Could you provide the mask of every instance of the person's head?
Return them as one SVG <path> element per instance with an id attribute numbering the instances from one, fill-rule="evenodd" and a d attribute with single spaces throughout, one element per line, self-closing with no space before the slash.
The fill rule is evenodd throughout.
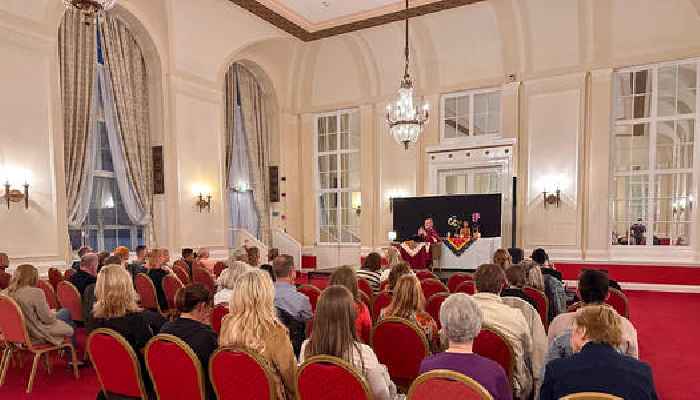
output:
<path id="1" fill-rule="evenodd" d="M 479 266 L 474 276 L 475 286 L 477 292 L 499 294 L 505 285 L 505 274 L 503 270 L 499 265 L 493 264 L 484 264 Z"/>
<path id="2" fill-rule="evenodd" d="M 233 253 L 230 258 L 231 260 L 244 262 L 247 263 L 249 262 L 248 251 L 244 248 L 237 248 Z"/>
<path id="3" fill-rule="evenodd" d="M 34 266 L 26 264 L 17 266 L 15 270 L 12 278 L 7 289 L 9 294 L 12 294 L 18 290 L 24 287 L 35 287 L 38 281 L 38 271 Z"/>
<path id="4" fill-rule="evenodd" d="M 160 251 L 161 260 L 161 264 L 165 264 L 169 263 L 170 259 L 169 249 L 165 248 L 161 248 Z"/>
<path id="5" fill-rule="evenodd" d="M 355 325 L 356 311 L 354 298 L 348 289 L 341 285 L 331 285 L 324 290 L 318 300 L 311 337 L 305 348 L 305 357 L 310 357 L 318 355 L 327 355 L 343 359 L 348 362 L 352 362 L 352 348 L 357 340 Z"/>
<path id="6" fill-rule="evenodd" d="M 124 266 L 125 262 L 121 257 L 116 255 L 114 255 L 107 257 L 104 261 L 104 265 L 119 265 Z"/>
<path id="7" fill-rule="evenodd" d="M 386 256 L 388 263 L 387 263 L 389 268 L 390 268 L 402 261 L 400 254 L 400 253 L 397 248 L 393 246 L 390 246 L 386 248 Z"/>
<path id="8" fill-rule="evenodd" d="M 110 255 L 110 253 L 108 252 L 100 252 L 96 255 L 98 255 L 98 267 L 101 267 L 105 265 L 105 261 Z"/>
<path id="9" fill-rule="evenodd" d="M 194 260 L 194 250 L 190 248 L 183 248 L 181 252 L 181 256 L 183 260 L 190 262 Z"/>
<path id="10" fill-rule="evenodd" d="M 113 256 L 116 256 L 120 258 L 122 262 L 127 262 L 129 258 L 129 250 L 127 247 L 123 246 L 118 246 L 120 247 L 115 248 L 113 252 Z M 107 263 L 105 260 L 105 265 L 112 264 L 113 263 Z"/>
<path id="11" fill-rule="evenodd" d="M 469 345 L 480 332 L 482 323 L 482 312 L 476 303 L 466 293 L 456 293 L 450 295 L 442 304 L 440 308 L 440 321 L 442 328 L 442 332 L 450 345 Z"/>
<path id="12" fill-rule="evenodd" d="M 182 317 L 188 317 L 203 323 L 209 322 L 212 308 L 212 297 L 208 289 L 203 285 L 199 283 L 191 284 L 177 291 L 175 302 L 176 308 L 180 312 Z"/>
<path id="13" fill-rule="evenodd" d="M 91 275 L 96 276 L 97 274 L 97 270 L 99 262 L 99 259 L 96 253 L 87 253 L 81 257 L 80 264 L 80 269 L 85 272 Z"/>
<path id="14" fill-rule="evenodd" d="M 544 283 L 544 278 L 540 268 L 535 264 L 532 261 L 524 260 L 521 264 L 525 273 L 526 286 L 527 286 L 543 291 L 545 290 Z"/>
<path id="15" fill-rule="evenodd" d="M 222 272 L 223 278 L 221 284 L 222 287 L 226 289 L 233 289 L 236 281 L 242 274 L 249 270 L 249 265 L 242 261 L 228 261 L 227 264 L 227 269 Z"/>
<path id="16" fill-rule="evenodd" d="M 402 261 L 392 266 L 389 274 L 388 281 L 388 290 L 393 291 L 398 281 L 402 276 L 411 274 L 411 268 L 407 262 Z"/>
<path id="17" fill-rule="evenodd" d="M 78 251 L 78 256 L 82 258 L 85 255 L 93 252 L 91 248 L 88 246 L 82 246 Z"/>
<path id="18" fill-rule="evenodd" d="M 146 251 L 147 251 L 147 247 L 143 245 L 140 245 L 136 247 L 136 257 L 138 261 L 145 261 Z"/>
<path id="19" fill-rule="evenodd" d="M 388 307 L 387 316 L 391 316 L 405 318 L 409 319 L 414 317 L 417 312 L 424 311 L 425 298 L 422 292 L 420 281 L 415 275 L 403 275 L 398 281 L 393 291 L 392 301 Z"/>
<path id="20" fill-rule="evenodd" d="M 353 268 L 349 266 L 342 266 L 337 269 L 331 274 L 329 284 L 332 285 L 340 285 L 345 287 L 349 290 L 352 295 L 354 300 L 357 302 L 361 301 L 357 281 L 357 277 L 355 272 Z"/>
<path id="21" fill-rule="evenodd" d="M 208 259 L 210 256 L 209 248 L 203 247 L 197 250 L 197 258 L 200 259 Z"/>
<path id="22" fill-rule="evenodd" d="M 541 266 L 546 264 L 548 260 L 548 256 L 545 250 L 541 248 L 536 248 L 538 249 L 533 250 L 531 257 L 531 258 L 536 264 Z"/>
<path id="23" fill-rule="evenodd" d="M 600 304 L 605 302 L 609 294 L 609 280 L 608 276 L 605 272 L 597 270 L 585 270 L 579 275 L 578 288 L 578 292 L 581 299 L 585 304 Z"/>
<path id="24" fill-rule="evenodd" d="M 622 342 L 622 332 L 620 318 L 619 314 L 611 307 L 607 305 L 587 305 L 577 310 L 574 318 L 571 339 L 571 345 L 573 350 L 577 352 L 588 342 L 600 343 L 609 345 L 613 347 L 619 347 Z"/>
<path id="25" fill-rule="evenodd" d="M 276 257 L 280 255 L 280 250 L 277 248 L 270 248 L 268 251 L 268 262 L 272 262 Z"/>
<path id="26" fill-rule="evenodd" d="M 9 258 L 7 254 L 8 253 L 0 252 L 0 270 L 3 270 L 9 267 Z"/>
<path id="27" fill-rule="evenodd" d="M 252 266 L 256 266 L 260 264 L 260 252 L 258 248 L 256 247 L 246 247 L 245 249 L 247 253 L 248 263 L 248 264 Z"/>
<path id="28" fill-rule="evenodd" d="M 430 217 L 429 217 L 424 220 L 424 227 L 427 229 L 433 228 L 434 222 L 432 218 Z"/>
<path id="29" fill-rule="evenodd" d="M 374 252 L 370 252 L 365 258 L 363 266 L 363 269 L 374 272 L 381 270 L 381 254 Z"/>
<path id="30" fill-rule="evenodd" d="M 525 274 L 524 270 L 522 266 L 518 264 L 512 265 L 507 268 L 505 272 L 507 281 L 509 285 L 515 287 L 519 288 L 523 288 L 526 282 L 525 278 Z"/>
<path id="31" fill-rule="evenodd" d="M 498 249 L 494 254 L 493 259 L 493 263 L 501 266 L 504 270 L 508 268 L 512 263 L 512 258 L 509 252 L 505 249 Z"/>
<path id="32" fill-rule="evenodd" d="M 95 292 L 96 302 L 93 308 L 93 315 L 97 318 L 117 318 L 139 310 L 137 303 L 138 297 L 133 285 L 131 275 L 123 267 L 116 265 L 110 265 L 103 267 L 97 277 L 97 281 L 95 287 Z"/>
<path id="33" fill-rule="evenodd" d="M 280 255 L 273 260 L 273 271 L 278 280 L 285 281 L 293 281 L 296 275 L 296 272 L 294 266 L 293 257 L 286 255 Z"/>
<path id="34" fill-rule="evenodd" d="M 162 257 L 160 249 L 155 248 L 149 250 L 146 255 L 146 267 L 151 269 L 158 268 L 162 265 Z"/>

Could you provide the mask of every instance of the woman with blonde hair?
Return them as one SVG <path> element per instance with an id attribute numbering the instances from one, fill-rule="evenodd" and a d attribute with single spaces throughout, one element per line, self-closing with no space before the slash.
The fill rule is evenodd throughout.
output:
<path id="1" fill-rule="evenodd" d="M 277 400 L 294 399 L 296 388 L 295 380 L 297 370 L 297 366 L 291 342 L 286 327 L 277 319 L 274 303 L 274 286 L 269 276 L 265 271 L 258 269 L 252 269 L 242 274 L 235 282 L 229 304 L 230 312 L 222 322 L 222 329 L 219 339 L 220 346 L 231 346 L 242 347 L 257 352 L 268 361 L 275 373 L 273 377 Z"/>
<path id="2" fill-rule="evenodd" d="M 382 267 L 380 279 L 381 282 L 387 281 L 389 279 L 389 275 L 394 265 L 401 263 L 403 261 L 401 257 L 400 253 L 397 248 L 393 246 L 388 246 L 385 251 L 385 256 L 387 260 L 387 265 Z"/>
<path id="3" fill-rule="evenodd" d="M 495 251 L 493 258 L 493 263 L 500 266 L 505 271 L 512 263 L 512 258 L 508 250 L 502 248 Z"/>
<path id="4" fill-rule="evenodd" d="M 388 282 L 387 287 L 387 291 L 393 291 L 398 281 L 402 276 L 407 275 L 414 275 L 410 266 L 407 262 L 402 261 L 392 266 L 387 279 Z"/>
<path id="5" fill-rule="evenodd" d="M 228 266 L 217 279 L 217 284 L 219 289 L 214 296 L 214 304 L 217 305 L 229 302 L 236 280 L 244 273 L 250 269 L 249 265 L 242 261 L 232 261 L 230 260 L 227 262 Z"/>
<path id="6" fill-rule="evenodd" d="M 436 348 L 439 341 L 437 324 L 434 320 L 425 310 L 425 299 L 422 291 L 420 282 L 415 275 L 404 275 L 398 281 L 393 291 L 393 295 L 391 303 L 380 312 L 380 319 L 390 317 L 397 317 L 406 319 L 418 325 L 425 333 L 432 348 Z"/>
<path id="7" fill-rule="evenodd" d="M 356 274 L 353 268 L 349 266 L 342 266 L 331 274 L 329 285 L 340 285 L 346 287 L 353 296 L 355 303 L 356 318 L 355 319 L 355 327 L 357 335 L 364 343 L 369 343 L 370 335 L 372 324 L 370 313 L 368 307 L 362 300 L 360 296 L 360 291 L 358 287 Z"/>

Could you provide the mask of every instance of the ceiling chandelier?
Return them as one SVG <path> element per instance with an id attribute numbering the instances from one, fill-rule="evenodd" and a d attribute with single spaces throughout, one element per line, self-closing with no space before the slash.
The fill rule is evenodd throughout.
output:
<path id="1" fill-rule="evenodd" d="M 73 9 L 80 11 L 84 16 L 88 17 L 92 17 L 109 10 L 115 6 L 117 0 L 62 0 L 66 8 Z"/>
<path id="2" fill-rule="evenodd" d="M 423 129 L 429 118 L 429 105 L 414 97 L 414 89 L 413 80 L 410 75 L 409 70 L 409 18 L 408 14 L 409 4 L 408 0 L 405 3 L 406 16 L 405 21 L 405 70 L 396 101 L 387 105 L 386 117 L 391 134 L 398 143 L 402 143 L 407 150 L 410 143 L 416 143 Z"/>

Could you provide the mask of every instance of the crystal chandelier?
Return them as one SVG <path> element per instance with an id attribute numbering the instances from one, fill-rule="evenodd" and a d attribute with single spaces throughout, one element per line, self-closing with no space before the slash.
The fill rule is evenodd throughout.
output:
<path id="1" fill-rule="evenodd" d="M 66 8 L 73 9 L 80 11 L 84 16 L 88 17 L 92 17 L 109 10 L 115 6 L 117 0 L 62 0 Z"/>
<path id="2" fill-rule="evenodd" d="M 398 143 L 403 143 L 406 150 L 411 143 L 416 143 L 423 129 L 429 118 L 429 105 L 414 97 L 414 91 L 413 80 L 410 75 L 409 70 L 409 20 L 407 12 L 405 22 L 405 70 L 396 101 L 387 105 L 387 113 L 386 118 L 389 125 L 390 133 Z M 408 11 L 408 0 L 406 0 L 406 11 Z"/>

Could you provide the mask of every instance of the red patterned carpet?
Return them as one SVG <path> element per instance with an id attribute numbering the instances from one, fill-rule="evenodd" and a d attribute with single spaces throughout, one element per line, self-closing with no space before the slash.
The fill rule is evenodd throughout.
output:
<path id="1" fill-rule="evenodd" d="M 669 400 L 681 400 L 700 399 L 700 386 L 697 382 L 697 376 L 700 369 L 700 360 L 697 349 L 697 335 L 700 330 L 700 320 L 698 312 L 700 308 L 700 294 L 686 294 L 627 291 L 630 302 L 632 323 L 638 328 L 641 358 L 652 365 L 656 384 L 660 399 Z M 74 380 L 64 361 L 57 361 L 54 366 L 53 374 L 48 376 L 44 367 L 39 368 L 32 395 L 25 395 L 25 388 L 32 360 L 26 359 L 22 370 L 15 367 L 10 370 L 5 385 L 0 388 L 0 399 L 15 400 L 23 399 L 44 400 L 80 400 L 94 399 L 99 387 L 94 371 L 89 368 L 82 368 L 80 380 Z"/>

